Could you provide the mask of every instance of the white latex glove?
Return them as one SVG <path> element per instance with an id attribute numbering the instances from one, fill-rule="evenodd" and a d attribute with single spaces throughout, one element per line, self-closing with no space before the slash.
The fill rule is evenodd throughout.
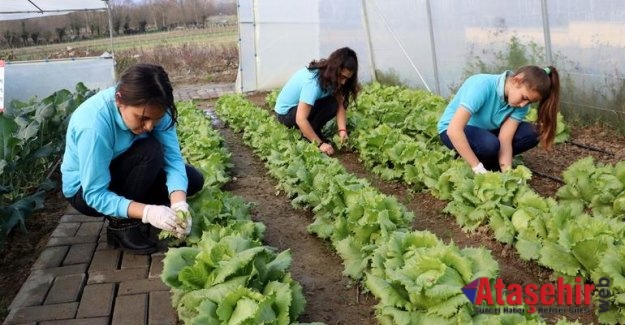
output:
<path id="1" fill-rule="evenodd" d="M 474 167 L 472 167 L 473 172 L 476 174 L 483 174 L 487 173 L 487 171 L 481 162 L 479 164 Z"/>
<path id="2" fill-rule="evenodd" d="M 176 213 L 170 208 L 166 206 L 158 205 L 146 205 L 143 210 L 142 219 L 142 223 L 149 223 L 155 227 L 161 229 L 169 231 L 173 231 L 177 228 L 176 219 Z"/>
<path id="3" fill-rule="evenodd" d="M 189 206 L 187 202 L 185 201 L 180 201 L 171 205 L 171 208 L 175 211 L 182 211 L 186 213 L 190 212 L 189 211 Z M 190 234 L 192 227 L 192 219 L 189 215 L 186 220 L 186 224 L 181 224 L 177 225 L 182 229 L 182 235 L 186 235 Z"/>

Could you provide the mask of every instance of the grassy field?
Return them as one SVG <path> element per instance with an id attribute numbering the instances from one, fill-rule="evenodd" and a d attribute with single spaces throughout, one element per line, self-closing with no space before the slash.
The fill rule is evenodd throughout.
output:
<path id="1" fill-rule="evenodd" d="M 201 29 L 189 29 L 160 32 L 114 37 L 112 41 L 112 49 L 116 52 L 120 51 L 137 50 L 148 51 L 157 47 L 168 46 L 174 47 L 181 46 L 235 46 L 238 38 L 238 29 L 236 24 L 228 25 L 214 25 Z M 50 59 L 58 58 L 92 56 L 96 56 L 106 51 L 111 52 L 111 38 L 106 38 L 27 47 L 1 50 L 6 53 L 10 51 L 12 60 L 16 61 Z"/>
<path id="2" fill-rule="evenodd" d="M 236 24 L 222 26 L 217 25 L 202 29 L 190 29 L 115 37 L 112 40 L 116 63 L 115 68 L 117 75 L 135 63 L 149 63 L 162 65 L 168 73 L 173 84 L 189 84 L 235 82 L 238 65 L 238 28 Z M 111 38 L 81 41 L 13 49 L 11 55 L 13 61 L 55 59 L 100 56 L 104 51 L 111 52 Z M 8 50 L 0 51 L 5 58 Z"/>

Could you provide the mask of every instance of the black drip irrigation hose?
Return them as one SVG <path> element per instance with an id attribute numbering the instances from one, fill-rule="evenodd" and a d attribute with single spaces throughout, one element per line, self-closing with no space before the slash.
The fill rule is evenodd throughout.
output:
<path id="1" fill-rule="evenodd" d="M 565 142 L 567 144 L 573 145 L 584 149 L 592 151 L 599 152 L 612 156 L 615 154 L 611 152 L 603 149 L 594 147 L 576 142 L 570 140 Z M 534 175 L 552 180 L 556 182 L 561 184 L 565 184 L 565 182 L 561 179 L 557 177 L 537 171 L 533 169 L 530 169 Z"/>
<path id="2" fill-rule="evenodd" d="M 589 150 L 603 153 L 607 154 L 611 156 L 614 156 L 614 153 L 611 152 L 606 150 L 594 147 L 569 140 L 570 141 L 566 141 L 565 143 L 577 146 L 581 148 Z"/>
<path id="3" fill-rule="evenodd" d="M 533 174 L 537 176 L 549 179 L 561 184 L 565 184 L 565 182 L 561 179 L 557 177 L 553 176 L 537 171 L 533 169 L 530 169 L 532 173 Z"/>
<path id="4" fill-rule="evenodd" d="M 53 173 L 56 171 L 62 160 L 62 157 L 58 157 L 56 160 L 55 164 L 52 167 L 48 172 L 45 179 L 48 180 L 49 180 Z"/>

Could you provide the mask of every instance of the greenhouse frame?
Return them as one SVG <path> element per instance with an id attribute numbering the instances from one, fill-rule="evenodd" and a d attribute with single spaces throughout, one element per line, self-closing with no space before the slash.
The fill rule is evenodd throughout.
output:
<path id="1" fill-rule="evenodd" d="M 359 54 L 359 76 L 362 83 L 374 80 L 428 90 L 445 97 L 451 96 L 467 76 L 477 73 L 497 73 L 527 64 L 554 65 L 560 73 L 562 88 L 562 111 L 569 116 L 598 119 L 620 123 L 625 119 L 625 36 L 625 1 L 561 0 L 512 0 L 508 1 L 478 0 L 463 1 L 455 0 L 392 0 L 344 0 L 340 1 L 310 0 L 238 0 L 240 34 L 240 62 L 237 86 L 240 92 L 275 89 L 284 84 L 293 71 L 315 59 L 326 57 L 336 48 L 348 45 Z"/>
<path id="2" fill-rule="evenodd" d="M 98 57 L 92 57 L 65 59 L 21 61 L 9 61 L 4 64 L 3 75 L 0 73 L 0 107 L 6 107 L 14 100 L 26 101 L 34 97 L 42 98 L 61 88 L 73 89 L 78 82 L 82 82 L 88 87 L 94 89 L 101 89 L 115 85 L 115 66 L 111 29 L 111 52 Z M 0 5 L 0 20 L 35 19 L 42 17 L 54 15 L 61 15 L 77 11 L 109 11 L 109 29 L 110 27 L 110 9 L 108 0 L 65 0 L 61 1 L 51 0 L 1 0 Z"/>

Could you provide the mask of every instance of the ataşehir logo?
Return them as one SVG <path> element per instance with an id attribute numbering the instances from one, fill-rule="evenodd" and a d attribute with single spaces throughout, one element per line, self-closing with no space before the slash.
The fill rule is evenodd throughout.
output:
<path id="1" fill-rule="evenodd" d="M 536 305 L 541 305 L 541 308 L 548 308 L 553 305 L 581 307 L 585 310 L 589 310 L 592 294 L 595 289 L 595 284 L 584 283 L 582 278 L 577 277 L 574 284 L 565 283 L 563 278 L 558 278 L 555 284 L 551 283 L 538 284 L 532 283 L 523 285 L 516 283 L 505 285 L 502 279 L 496 279 L 493 287 L 489 278 L 479 278 L 464 286 L 462 290 L 466 297 L 474 304 L 480 306 L 484 303 L 490 306 L 498 305 L 501 306 L 518 306 L 524 304 L 528 306 L 527 312 L 532 313 L 536 312 Z M 609 280 L 605 279 L 605 280 L 609 286 Z"/>
<path id="2" fill-rule="evenodd" d="M 482 278 L 478 278 L 465 286 L 461 289 L 467 298 L 473 303 L 475 303 L 476 299 L 476 294 L 478 289 L 478 285 L 481 280 L 481 279 L 485 279 L 488 280 L 488 278 Z"/>

